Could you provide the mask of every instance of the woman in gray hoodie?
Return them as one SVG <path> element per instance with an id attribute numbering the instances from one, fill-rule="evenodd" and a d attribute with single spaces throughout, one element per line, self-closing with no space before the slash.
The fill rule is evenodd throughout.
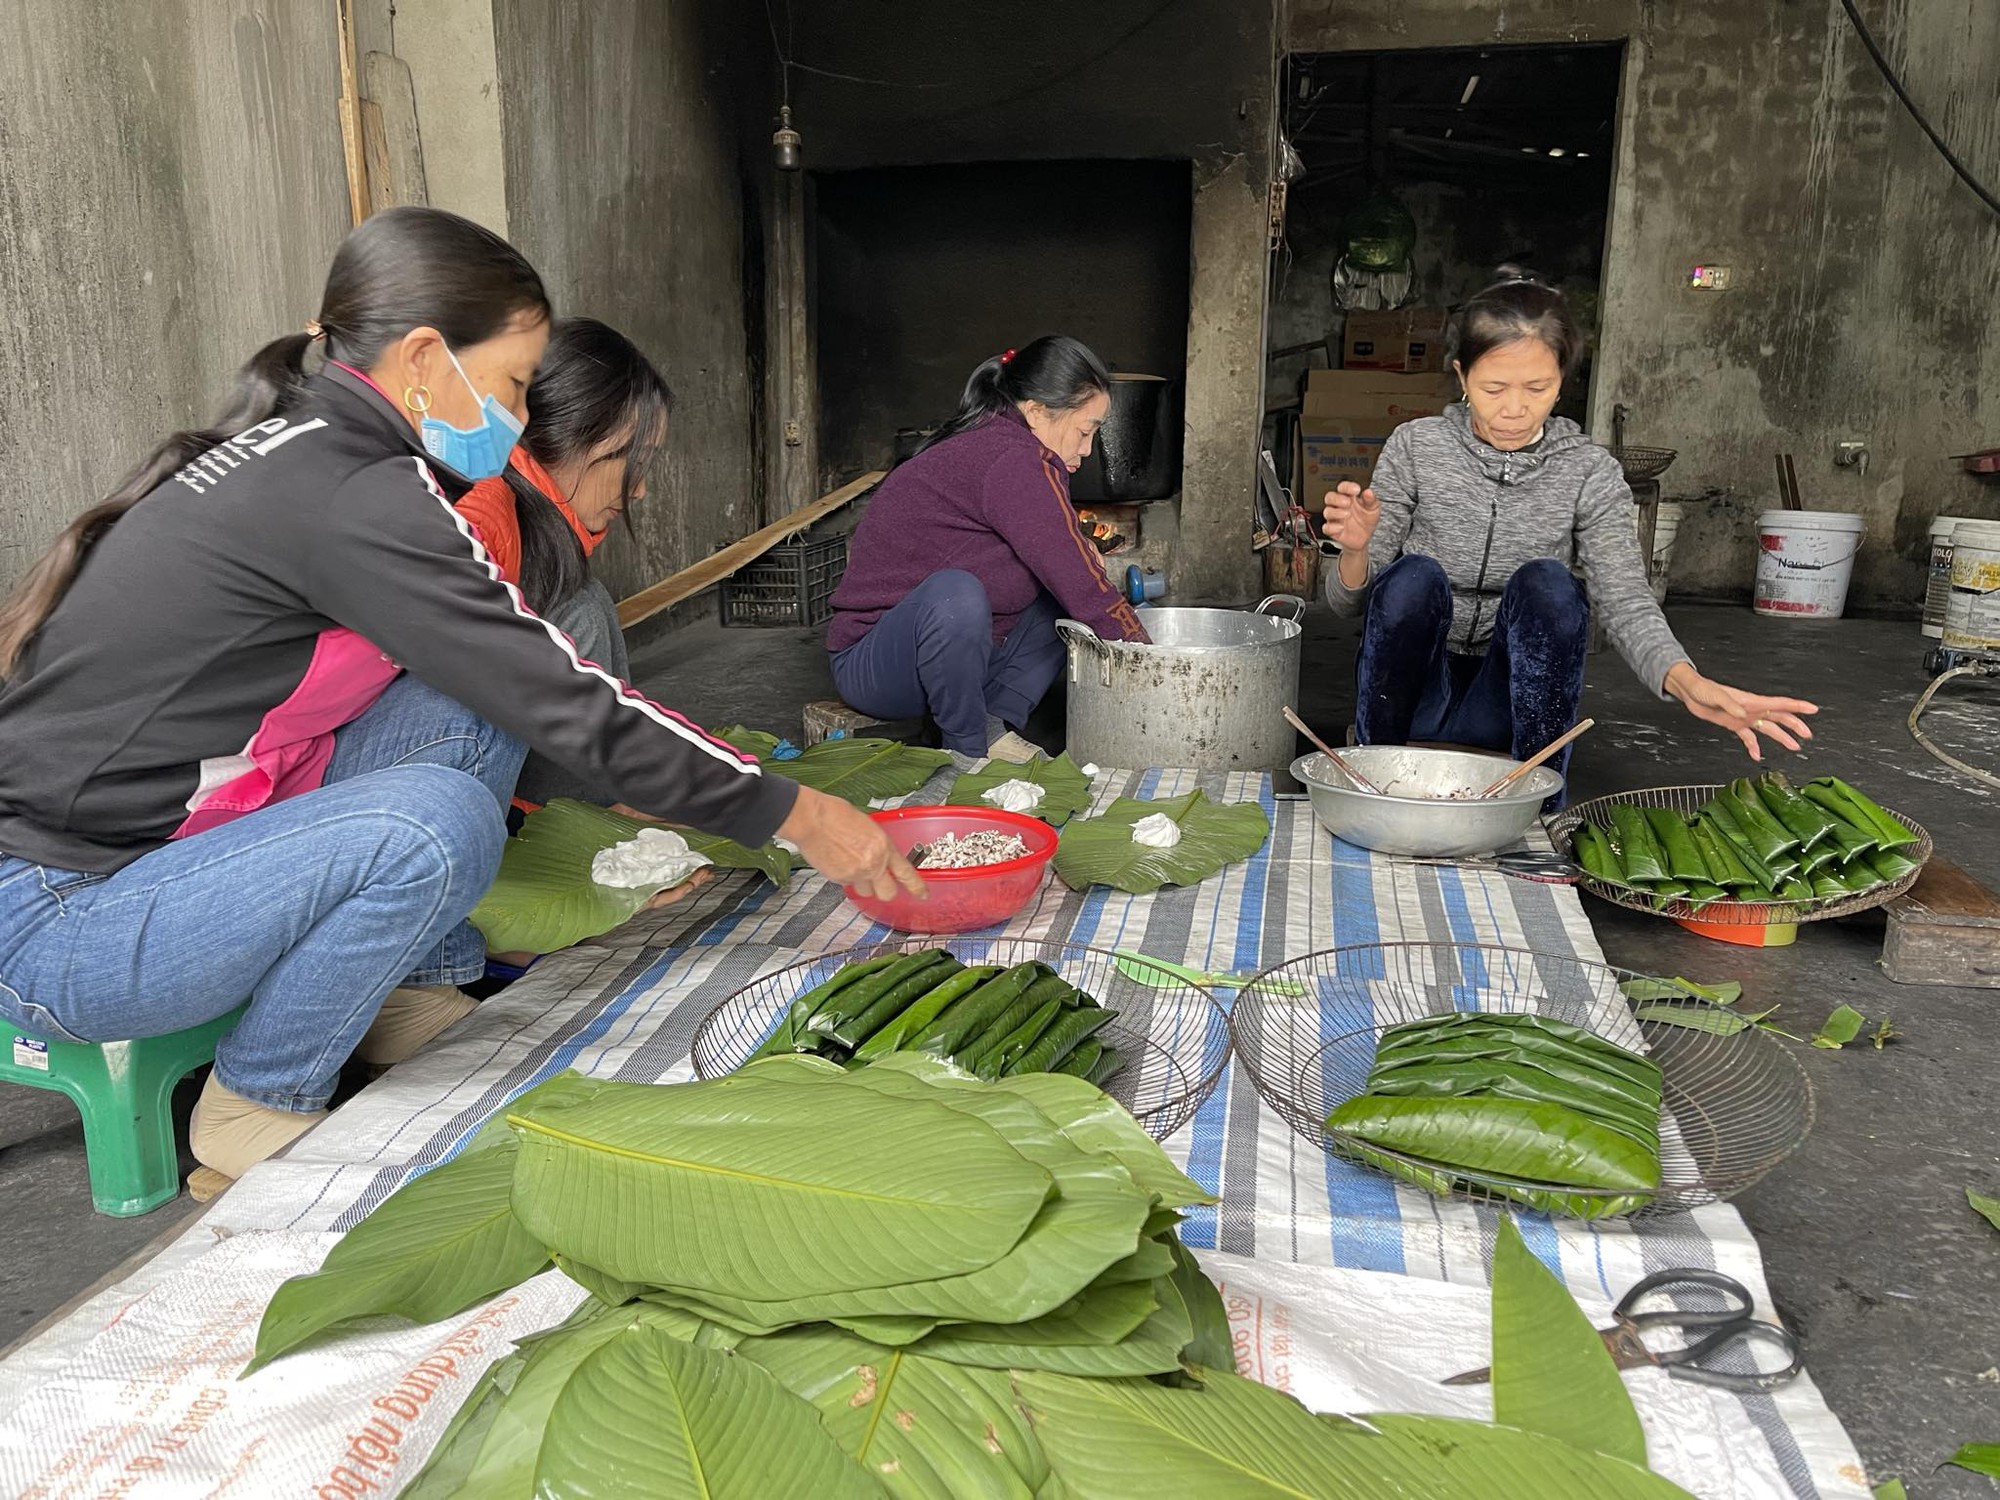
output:
<path id="1" fill-rule="evenodd" d="M 1408 421 L 1391 432 L 1367 489 L 1348 481 L 1327 498 L 1323 532 L 1343 550 L 1325 585 L 1328 601 L 1338 613 L 1366 612 L 1358 665 L 1357 734 L 1362 744 L 1446 741 L 1530 756 L 1566 730 L 1578 717 L 1591 612 L 1597 612 L 1613 645 L 1648 688 L 1736 735 L 1753 759 L 1761 759 L 1759 735 L 1796 751 L 1815 704 L 1743 692 L 1702 676 L 1679 644 L 1650 591 L 1633 521 L 1632 498 L 1617 461 L 1570 420 L 1550 416 L 1584 342 L 1559 292 L 1516 267 L 1502 267 L 1498 281 L 1467 303 L 1457 318 L 1454 365 L 1465 398 L 1440 416 Z"/>

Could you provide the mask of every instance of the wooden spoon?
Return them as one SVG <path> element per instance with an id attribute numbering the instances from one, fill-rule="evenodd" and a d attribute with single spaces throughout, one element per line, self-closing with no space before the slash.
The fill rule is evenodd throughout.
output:
<path id="1" fill-rule="evenodd" d="M 1486 788 L 1479 796 L 1484 799 L 1496 796 L 1531 770 L 1543 764 L 1566 746 L 1594 727 L 1594 718 L 1581 721 L 1534 756 L 1517 767 Z"/>
<path id="2" fill-rule="evenodd" d="M 1304 735 L 1325 755 L 1361 790 L 1369 794 L 1382 795 L 1381 790 L 1359 773 L 1312 730 L 1290 707 L 1285 707 L 1284 714 L 1289 723 Z"/>

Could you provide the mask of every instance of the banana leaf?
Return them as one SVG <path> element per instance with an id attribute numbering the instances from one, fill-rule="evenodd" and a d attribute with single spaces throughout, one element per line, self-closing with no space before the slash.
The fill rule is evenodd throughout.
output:
<path id="1" fill-rule="evenodd" d="M 1604 833 L 1595 826 L 1585 822 L 1577 828 L 1572 838 L 1572 853 L 1588 874 L 1598 879 L 1622 886 L 1629 884 L 1618 857 Z"/>
<path id="2" fill-rule="evenodd" d="M 1045 795 L 1031 815 L 1057 827 L 1090 807 L 1094 795 L 1091 782 L 1066 752 L 1052 760 L 1039 754 L 1025 765 L 994 761 L 980 770 L 959 775 L 945 797 L 949 805 L 985 807 L 984 793 L 1011 780 L 1025 780 L 1043 788 Z"/>
<path id="3" fill-rule="evenodd" d="M 1643 1469 L 1646 1463 L 1646 1442 L 1636 1410 L 1605 1343 L 1559 1280 L 1528 1250 L 1510 1216 L 1501 1216 L 1492 1272 L 1492 1380 L 1495 1422 L 1619 1458 Z"/>
<path id="4" fill-rule="evenodd" d="M 393 1316 L 419 1324 L 450 1317 L 539 1273 L 549 1262 L 548 1250 L 514 1218 L 508 1199 L 517 1159 L 510 1145 L 467 1152 L 404 1184 L 339 1241 L 316 1273 L 287 1279 L 272 1297 L 259 1326 L 254 1357 L 243 1372 L 246 1376 L 313 1338 L 358 1319 Z"/>
<path id="5" fill-rule="evenodd" d="M 772 770 L 803 785 L 846 800 L 865 811 L 872 802 L 905 796 L 921 788 L 950 758 L 946 752 L 880 739 L 838 739 L 811 746 L 795 758 L 773 763 Z"/>
<path id="6" fill-rule="evenodd" d="M 1814 1047 L 1837 1050 L 1854 1041 L 1859 1035 L 1865 1023 L 1866 1017 L 1851 1005 L 1843 1003 L 1834 1010 L 1811 1040 Z"/>
<path id="7" fill-rule="evenodd" d="M 1215 1204 L 1218 1199 L 1174 1165 L 1159 1145 L 1123 1106 L 1086 1081 L 1059 1074 L 1036 1074 L 1005 1079 L 992 1086 L 998 1091 L 1028 1100 L 1053 1123 L 1067 1141 L 1085 1152 L 1108 1157 L 1125 1168 L 1141 1189 L 1166 1209 Z"/>
<path id="8" fill-rule="evenodd" d="M 1838 777 L 1821 777 L 1808 782 L 1801 794 L 1842 819 L 1876 834 L 1883 850 L 1899 849 L 1919 842 L 1919 838 L 1877 803 Z"/>
<path id="9" fill-rule="evenodd" d="M 535 1493 L 544 1497 L 617 1495 L 646 1500 L 650 1497 L 808 1495 L 818 1500 L 867 1500 L 881 1495 L 880 1487 L 834 1440 L 814 1410 L 754 1362 L 684 1343 L 655 1328 L 641 1326 L 623 1331 L 581 1361 L 551 1408 L 535 1470 Z"/>
<path id="10" fill-rule="evenodd" d="M 1754 888 L 1774 889 L 1782 877 L 1764 861 L 1747 829 L 1737 819 L 1724 800 L 1715 797 L 1706 804 L 1698 815 L 1748 871 L 1752 878 Z"/>
<path id="11" fill-rule="evenodd" d="M 1606 1087 L 1600 1088 L 1554 1075 L 1529 1064 L 1514 1064 L 1482 1059 L 1396 1069 L 1380 1080 L 1370 1079 L 1367 1093 L 1378 1096 L 1435 1098 L 1485 1097 L 1560 1104 L 1575 1109 L 1657 1150 L 1659 1103 L 1648 1105 Z"/>
<path id="12" fill-rule="evenodd" d="M 516 1215 L 529 1233 L 552 1250 L 621 1279 L 740 1297 L 786 1297 L 970 1272 L 990 1265 L 1014 1247 L 1046 1201 L 1053 1179 L 977 1118 L 926 1099 L 892 1098 L 833 1077 L 790 1070 L 668 1087 L 608 1083 L 583 1104 L 510 1111 L 507 1117 L 522 1141 L 511 1197 Z"/>
<path id="13" fill-rule="evenodd" d="M 1788 831 L 1800 838 L 1804 850 L 1813 850 L 1824 842 L 1833 840 L 1837 824 L 1824 809 L 1802 797 L 1780 778 L 1767 774 L 1754 783 L 1756 792 L 1768 810 Z"/>
<path id="14" fill-rule="evenodd" d="M 779 736 L 738 724 L 708 731 L 711 735 L 762 761 L 770 761 L 784 740 Z"/>
<path id="15" fill-rule="evenodd" d="M 1798 870 L 1799 839 L 1776 820 L 1752 790 L 1747 798 L 1736 787 L 1750 788 L 1746 780 L 1720 790 L 1708 806 L 1721 808 L 1748 841 L 1752 852 L 1774 878 L 1782 879 Z"/>
<path id="16" fill-rule="evenodd" d="M 1946 1460 L 1946 1465 L 1960 1467 L 1991 1478 L 2000 1478 L 2000 1444 L 1984 1443 L 1968 1443 L 1961 1446 L 1950 1459 Z"/>
<path id="17" fill-rule="evenodd" d="M 1177 1389 L 1146 1380 L 1088 1380 L 1041 1373 L 1020 1373 L 1014 1382 L 1068 1500 L 1125 1500 L 1148 1495 L 1199 1496 L 1207 1500 L 1439 1500 L 1476 1495 L 1481 1500 L 1692 1500 L 1681 1489 L 1637 1466 L 1532 1433 L 1444 1417 L 1371 1416 L 1364 1421 L 1313 1416 L 1290 1395 L 1221 1370 L 1202 1370 L 1200 1389 Z"/>
<path id="18" fill-rule="evenodd" d="M 643 1304 L 611 1309 L 588 1299 L 565 1324 L 531 1338 L 490 1366 L 418 1475 L 398 1494 L 398 1500 L 533 1500 L 535 1466 L 550 1413 L 564 1386 L 584 1359 L 630 1327 L 643 1326 L 692 1342 L 702 1335 L 706 1325 L 686 1313 Z"/>
<path id="19" fill-rule="evenodd" d="M 1142 1225 L 1142 1237 L 1134 1253 L 1108 1267 L 1093 1280 L 1090 1286 L 1101 1287 L 1139 1282 L 1149 1282 L 1159 1277 L 1173 1275 L 1177 1262 L 1169 1239 L 1146 1236 Z"/>
<path id="20" fill-rule="evenodd" d="M 1667 860 L 1652 831 L 1644 810 L 1632 804 L 1617 804 L 1610 809 L 1614 838 L 1613 846 L 1629 882 L 1638 885 L 1649 885 L 1668 878 Z"/>
<path id="21" fill-rule="evenodd" d="M 1655 841 L 1662 852 L 1668 874 L 1676 879 L 1695 884 L 1713 884 L 1713 874 L 1690 836 L 1687 824 L 1679 813 L 1663 807 L 1649 807 L 1642 810 Z"/>
<path id="22" fill-rule="evenodd" d="M 874 1478 L 884 1494 L 903 1500 L 1034 1500 L 1048 1480 L 1048 1464 L 1030 1426 L 1016 1405 L 1007 1374 L 929 1359 L 908 1350 L 885 1349 L 836 1331 L 810 1328 L 744 1343 L 739 1356 L 762 1366 L 789 1390 L 815 1407 L 832 1439 Z"/>
<path id="23" fill-rule="evenodd" d="M 1444 1055 L 1451 1046 L 1509 1046 L 1586 1065 L 1625 1079 L 1643 1089 L 1656 1092 L 1662 1078 L 1657 1064 L 1643 1055 L 1626 1050 L 1589 1031 L 1539 1015 L 1524 1013 L 1499 1014 L 1474 1012 L 1434 1018 L 1385 1030 L 1377 1046 L 1376 1065 L 1387 1067 L 1402 1061 L 1427 1060 Z"/>
<path id="24" fill-rule="evenodd" d="M 1177 798 L 1150 800 L 1119 797 L 1102 815 L 1071 822 L 1062 832 L 1053 865 L 1058 876 L 1074 890 L 1102 884 L 1136 894 L 1147 894 L 1169 885 L 1191 886 L 1255 854 L 1269 838 L 1271 823 L 1261 807 L 1253 803 L 1217 805 L 1198 790 Z M 1162 850 L 1134 842 L 1130 831 L 1139 820 L 1156 812 L 1168 815 L 1181 829 L 1180 843 Z"/>
<path id="25" fill-rule="evenodd" d="M 1676 1026 L 1720 1036 L 1733 1035 L 1751 1028 L 1757 1015 L 1715 1006 L 1662 1003 L 1651 1003 L 1635 1007 L 1634 1019 Z"/>
<path id="26" fill-rule="evenodd" d="M 1966 1194 L 1969 1206 L 1997 1229 L 2000 1229 L 2000 1200 L 1979 1193 L 1968 1187 Z"/>
<path id="27" fill-rule="evenodd" d="M 1727 981 L 1714 985 L 1704 985 L 1681 977 L 1655 978 L 1636 976 L 1620 982 L 1621 992 L 1634 1003 L 1640 1002 L 1689 998 L 1705 1000 L 1720 1007 L 1732 1005 L 1742 998 L 1743 988 L 1739 981 Z"/>
<path id="28" fill-rule="evenodd" d="M 1325 1128 L 1336 1137 L 1349 1137 L 1465 1171 L 1497 1173 L 1537 1184 L 1609 1190 L 1650 1190 L 1659 1187 L 1659 1156 L 1629 1137 L 1563 1105 L 1499 1099 L 1382 1098 L 1363 1095 L 1346 1101 L 1330 1113 Z"/>
<path id="29" fill-rule="evenodd" d="M 498 876 L 469 918 L 495 952 L 550 953 L 612 930 L 627 921 L 657 895 L 662 887 L 619 888 L 600 886 L 590 876 L 595 853 L 632 838 L 650 824 L 572 799 L 556 799 L 526 818 L 520 834 L 506 842 Z M 773 844 L 754 851 L 724 839 L 690 830 L 679 830 L 693 851 L 706 855 L 720 869 L 754 869 L 782 887 L 794 869 L 793 857 Z"/>
<path id="30" fill-rule="evenodd" d="M 1176 1262 L 1172 1276 L 1191 1321 L 1193 1333 L 1182 1355 L 1184 1363 L 1215 1369 L 1232 1369 L 1235 1361 L 1233 1336 L 1225 1307 L 1217 1288 L 1201 1269 L 1194 1253 L 1181 1244 L 1177 1235 L 1170 1230 L 1166 1237 Z"/>
<path id="31" fill-rule="evenodd" d="M 1631 1213 L 1651 1201 L 1650 1194 L 1579 1193 L 1484 1173 L 1477 1181 L 1461 1178 L 1441 1164 L 1423 1163 L 1377 1151 L 1355 1140 L 1334 1141 L 1334 1149 L 1342 1156 L 1385 1173 L 1439 1197 L 1446 1197 L 1459 1188 L 1501 1196 L 1545 1213 L 1589 1221 Z"/>
<path id="32" fill-rule="evenodd" d="M 972 1366 L 995 1369 L 1038 1370 L 1094 1378 L 1163 1374 L 1180 1370 L 1181 1355 L 1193 1336 L 1193 1325 L 1180 1292 L 1170 1278 L 1162 1278 L 1151 1287 L 1156 1304 L 1152 1312 L 1131 1334 L 1112 1344 L 1072 1341 L 1070 1326 L 1061 1319 L 1044 1319 L 1012 1328 L 971 1325 L 944 1327 L 914 1347 L 916 1352 Z"/>

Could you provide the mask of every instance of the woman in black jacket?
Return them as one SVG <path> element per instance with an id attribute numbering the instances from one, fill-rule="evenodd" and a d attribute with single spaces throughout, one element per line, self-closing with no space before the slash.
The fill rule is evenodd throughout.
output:
<path id="1" fill-rule="evenodd" d="M 0 611 L 0 1016 L 27 1032 L 70 1042 L 162 1035 L 248 1006 L 221 1044 L 195 1116 L 192 1145 L 212 1190 L 304 1132 L 325 1109 L 339 1066 L 382 1023 L 393 1053 L 409 1052 L 470 1007 L 453 985 L 466 952 L 463 920 L 491 881 L 503 840 L 502 812 L 526 744 L 598 778 L 647 813 L 754 844 L 781 833 L 829 877 L 883 893 L 922 885 L 875 824 L 845 804 L 782 780 L 586 661 L 500 581 L 451 502 L 506 465 L 548 332 L 549 304 L 535 270 L 505 241 L 451 213 L 406 207 L 372 216 L 342 242 L 314 322 L 258 351 L 213 428 L 174 434 L 106 501 L 78 517 Z M 336 730 L 367 742 L 357 775 L 324 785 Z M 326 365 L 308 380 L 303 359 L 322 339 Z"/>

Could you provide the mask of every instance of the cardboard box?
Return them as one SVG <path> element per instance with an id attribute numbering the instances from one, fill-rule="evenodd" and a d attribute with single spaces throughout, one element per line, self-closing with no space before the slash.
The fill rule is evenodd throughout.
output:
<path id="1" fill-rule="evenodd" d="M 1449 317 L 1447 308 L 1415 306 L 1386 311 L 1351 311 L 1346 316 L 1343 349 L 1344 370 L 1383 370 L 1404 373 L 1441 373 L 1445 370 Z"/>
<path id="2" fill-rule="evenodd" d="M 1295 502 L 1316 510 L 1334 486 L 1349 479 L 1365 483 L 1372 474 L 1387 436 L 1404 421 L 1439 414 L 1459 396 L 1456 377 L 1438 374 L 1410 375 L 1384 372 L 1314 370 L 1309 373 L 1301 409 Z"/>

